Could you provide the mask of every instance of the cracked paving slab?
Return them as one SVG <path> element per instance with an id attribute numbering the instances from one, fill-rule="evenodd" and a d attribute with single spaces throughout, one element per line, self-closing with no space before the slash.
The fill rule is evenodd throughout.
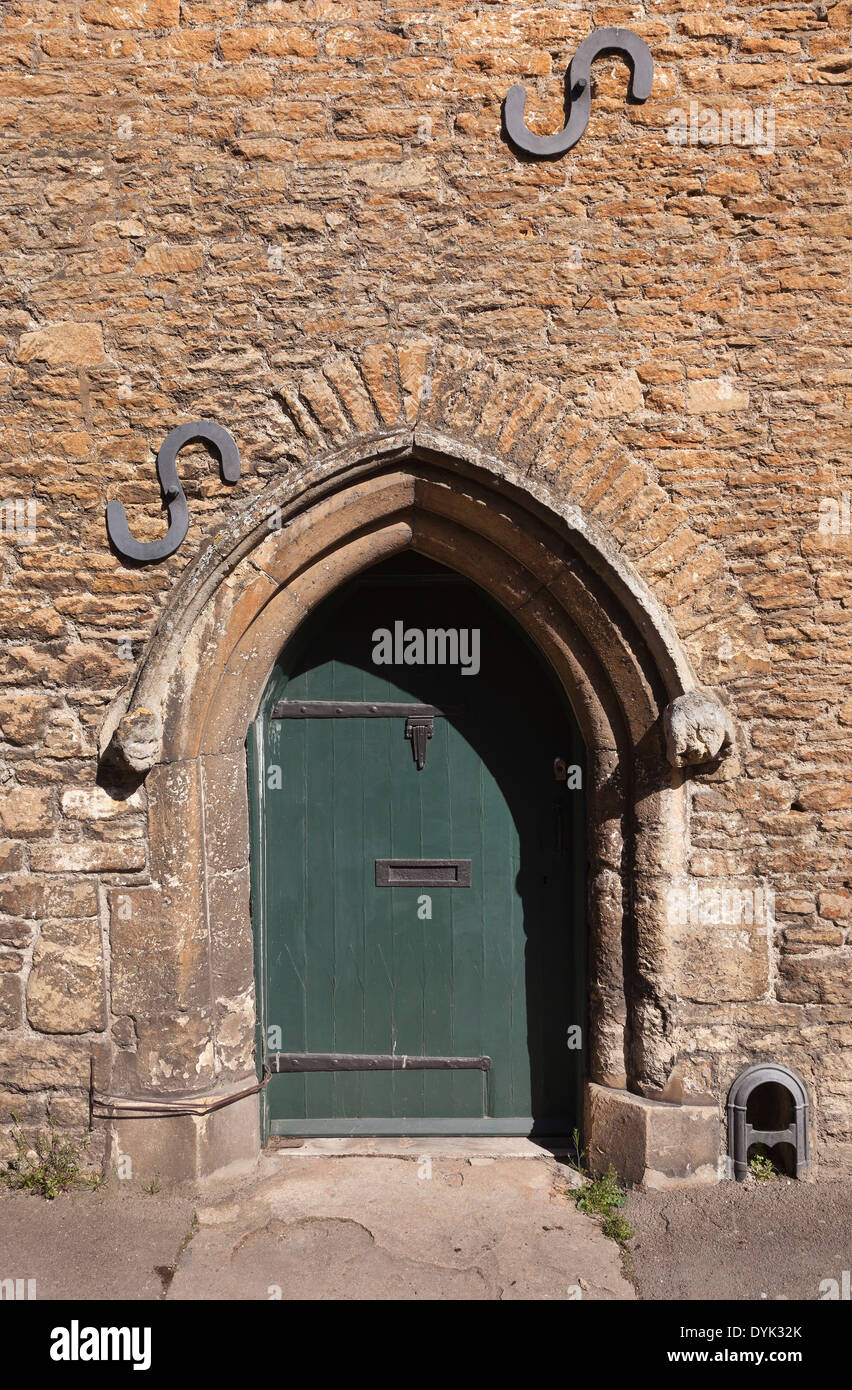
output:
<path id="1" fill-rule="evenodd" d="M 405 1157 L 265 1156 L 254 1174 L 238 1183 L 211 1188 L 196 1205 L 197 1231 L 181 1257 L 167 1296 L 171 1300 L 218 1299 L 238 1300 L 293 1299 L 328 1300 L 634 1299 L 634 1290 L 622 1273 L 620 1247 L 603 1237 L 598 1223 L 579 1213 L 565 1190 L 570 1178 L 554 1158 L 435 1158 L 426 1163 L 422 1154 Z"/>

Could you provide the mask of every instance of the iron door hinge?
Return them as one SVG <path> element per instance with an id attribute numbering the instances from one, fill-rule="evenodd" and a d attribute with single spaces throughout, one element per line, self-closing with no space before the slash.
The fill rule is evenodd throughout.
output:
<path id="1" fill-rule="evenodd" d="M 423 769 L 426 761 L 427 743 L 433 736 L 434 726 L 434 718 L 430 715 L 410 715 L 406 718 L 405 729 L 405 738 L 411 741 L 413 755 L 418 771 Z"/>
<path id="2" fill-rule="evenodd" d="M 448 718 L 458 712 L 429 705 L 408 704 L 400 702 L 381 702 L 310 700 L 298 701 L 278 700 L 270 713 L 273 719 L 293 719 L 388 718 L 405 717 L 404 737 L 411 742 L 414 760 L 418 770 L 422 770 L 426 761 L 427 742 L 433 737 L 435 718 Z"/>

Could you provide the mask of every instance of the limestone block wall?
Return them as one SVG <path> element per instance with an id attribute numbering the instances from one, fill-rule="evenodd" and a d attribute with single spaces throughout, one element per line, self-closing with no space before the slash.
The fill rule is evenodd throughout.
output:
<path id="1" fill-rule="evenodd" d="M 198 846 L 192 773 L 175 764 L 152 775 L 173 778 L 173 863 L 153 855 L 147 782 L 121 780 L 98 760 L 97 741 L 109 709 L 132 681 L 182 579 L 237 513 L 378 441 L 453 438 L 496 459 L 517 486 L 545 489 L 599 529 L 670 622 L 700 684 L 718 692 L 734 719 L 736 755 L 714 772 L 686 775 L 686 858 L 649 972 L 662 980 L 645 1043 L 665 1033 L 667 1095 L 720 1103 L 741 1067 L 766 1057 L 797 1069 L 810 1089 L 819 1164 L 852 1168 L 852 833 L 848 312 L 850 4 L 712 5 L 686 0 L 618 5 L 286 0 L 9 0 L 0 13 L 0 411 L 3 470 L 0 591 L 0 1156 L 9 1151 L 3 1122 L 13 1110 L 27 1126 L 87 1124 L 90 1067 L 104 1091 L 143 1075 L 172 1094 L 245 1076 L 251 1053 L 250 982 L 227 978 L 228 938 L 218 943 L 222 1003 L 215 1020 L 200 1006 L 192 964 L 204 947 L 198 904 L 176 905 L 186 973 L 165 971 L 140 1028 L 133 975 L 139 952 L 161 949 L 139 902 L 181 892 L 181 872 Z M 500 104 L 514 81 L 528 86 L 527 120 L 542 133 L 562 124 L 564 68 L 586 33 L 616 23 L 643 35 L 655 59 L 654 92 L 643 106 L 625 104 L 626 70 L 614 57 L 595 64 L 590 127 L 565 159 L 539 162 L 515 154 L 501 134 Z M 228 487 L 201 446 L 178 456 L 192 523 L 179 553 L 156 567 L 128 568 L 108 549 L 104 504 L 123 500 L 134 536 L 149 540 L 165 531 L 153 458 L 170 428 L 197 417 L 218 420 L 236 437 L 243 467 L 238 485 Z M 665 872 L 667 846 L 647 850 Z"/>

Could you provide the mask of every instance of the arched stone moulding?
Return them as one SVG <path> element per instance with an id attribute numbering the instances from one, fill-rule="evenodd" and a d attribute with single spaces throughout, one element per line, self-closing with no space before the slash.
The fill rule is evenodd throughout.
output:
<path id="1" fill-rule="evenodd" d="M 590 1078 L 586 1136 L 593 1163 L 615 1159 L 632 1178 L 665 1168 L 667 1147 L 683 1154 L 690 1174 L 706 1171 L 719 1134 L 716 1109 L 669 1103 L 679 1099 L 676 1000 L 667 972 L 665 894 L 686 872 L 686 802 L 682 776 L 665 762 L 660 716 L 668 703 L 699 688 L 692 667 L 665 609 L 630 557 L 593 512 L 608 490 L 585 478 L 597 498 L 588 510 L 572 497 L 593 457 L 613 487 L 613 458 L 602 437 L 584 462 L 564 439 L 578 435 L 550 404 L 550 422 L 563 439 L 561 468 L 552 438 L 540 441 L 535 472 L 448 432 L 446 417 L 457 397 L 428 372 L 426 352 L 416 394 L 395 387 L 403 418 L 341 447 L 320 449 L 314 461 L 234 510 L 178 582 L 137 674 L 107 719 L 102 746 L 108 745 L 124 712 L 146 709 L 156 729 L 147 745 L 151 883 L 119 890 L 135 904 L 127 921 L 112 913 L 112 1009 L 134 1017 L 138 1048 L 117 1053 L 111 1091 L 140 1098 L 221 1094 L 238 1090 L 254 1072 L 254 969 L 250 921 L 245 736 L 277 656 L 309 612 L 332 590 L 375 561 L 410 546 L 467 574 L 512 612 L 548 657 L 570 697 L 589 749 Z M 151 1145 L 174 1154 L 174 1175 L 208 1171 L 257 1149 L 256 1099 L 248 1098 L 207 1117 L 119 1122 L 121 1152 L 133 1145 L 144 1169 Z M 305 433 L 307 448 L 323 445 L 316 422 L 335 372 L 355 391 L 337 360 L 312 389 L 312 417 L 303 399 L 289 398 L 290 417 Z M 654 522 L 646 494 L 633 530 Z M 617 1136 L 631 1131 L 630 1163 L 617 1152 Z M 480 392 L 479 421 L 488 437 L 488 395 Z M 472 385 L 467 373 L 461 398 L 470 405 Z"/>

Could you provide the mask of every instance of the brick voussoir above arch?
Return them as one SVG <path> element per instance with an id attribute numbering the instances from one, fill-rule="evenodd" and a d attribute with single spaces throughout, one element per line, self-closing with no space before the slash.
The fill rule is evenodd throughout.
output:
<path id="1" fill-rule="evenodd" d="M 430 373 L 418 416 L 419 434 L 424 426 L 457 438 L 467 438 L 547 485 L 552 494 L 574 506 L 599 527 L 672 615 L 688 604 L 684 645 L 704 681 L 737 676 L 737 656 L 743 654 L 750 669 L 769 658 L 759 619 L 731 574 L 723 550 L 692 529 L 688 512 L 658 484 L 652 472 L 619 442 L 608 419 L 597 420 L 579 411 L 575 401 L 549 385 L 486 363 L 481 355 L 456 348 L 436 347 L 430 360 Z M 727 636 L 729 651 L 721 668 L 714 654 Z M 712 624 L 712 643 L 701 640 L 700 633 Z"/>
<path id="2" fill-rule="evenodd" d="M 376 343 L 358 352 L 335 353 L 274 393 L 289 421 L 290 453 L 298 462 L 289 474 L 235 510 L 180 578 L 132 685 L 113 705 L 101 736 L 102 752 L 128 709 L 157 707 L 183 641 L 217 589 L 269 533 L 265 526 L 271 507 L 293 515 L 354 470 L 409 456 L 456 461 L 487 476 L 491 485 L 559 515 L 583 558 L 624 605 L 652 653 L 672 698 L 719 677 L 707 649 L 728 643 L 726 675 L 735 675 L 745 633 L 750 663 L 767 650 L 755 614 L 744 602 L 721 551 L 690 529 L 688 516 L 611 432 L 610 422 L 580 415 L 575 401 L 549 384 L 489 362 L 478 352 L 421 338 Z"/>
<path id="3" fill-rule="evenodd" d="M 514 464 L 595 519 L 642 576 L 654 585 L 667 584 L 665 602 L 673 608 L 697 587 L 727 576 L 729 597 L 736 591 L 738 616 L 747 612 L 752 626 L 758 621 L 730 578 L 723 552 L 691 529 L 687 510 L 673 502 L 652 476 L 610 433 L 606 423 L 579 415 L 575 402 L 546 384 L 487 362 L 479 352 L 418 339 L 371 346 L 360 355 L 338 354 L 302 376 L 294 396 L 306 446 L 331 450 L 396 429 L 428 430 L 474 443 L 477 448 Z"/>
<path id="4" fill-rule="evenodd" d="M 752 639 L 752 653 L 767 653 L 756 615 L 730 574 L 723 551 L 691 529 L 688 511 L 673 501 L 652 475 L 612 434 L 608 422 L 580 413 L 574 400 L 547 384 L 489 362 L 480 352 L 418 338 L 369 346 L 360 355 L 339 353 L 303 374 L 295 391 L 287 394 L 308 455 L 324 448 L 330 451 L 386 434 L 388 429 L 413 429 L 415 440 L 424 430 L 470 442 L 482 451 L 514 465 L 594 520 L 671 611 L 689 599 L 698 599 L 698 619 L 690 624 L 686 645 L 693 659 L 706 653 L 700 642 L 688 639 L 714 621 L 717 645 L 727 623 L 734 656 L 725 670 L 734 671 L 745 625 Z M 716 611 L 700 602 L 709 586 L 716 586 Z"/>

